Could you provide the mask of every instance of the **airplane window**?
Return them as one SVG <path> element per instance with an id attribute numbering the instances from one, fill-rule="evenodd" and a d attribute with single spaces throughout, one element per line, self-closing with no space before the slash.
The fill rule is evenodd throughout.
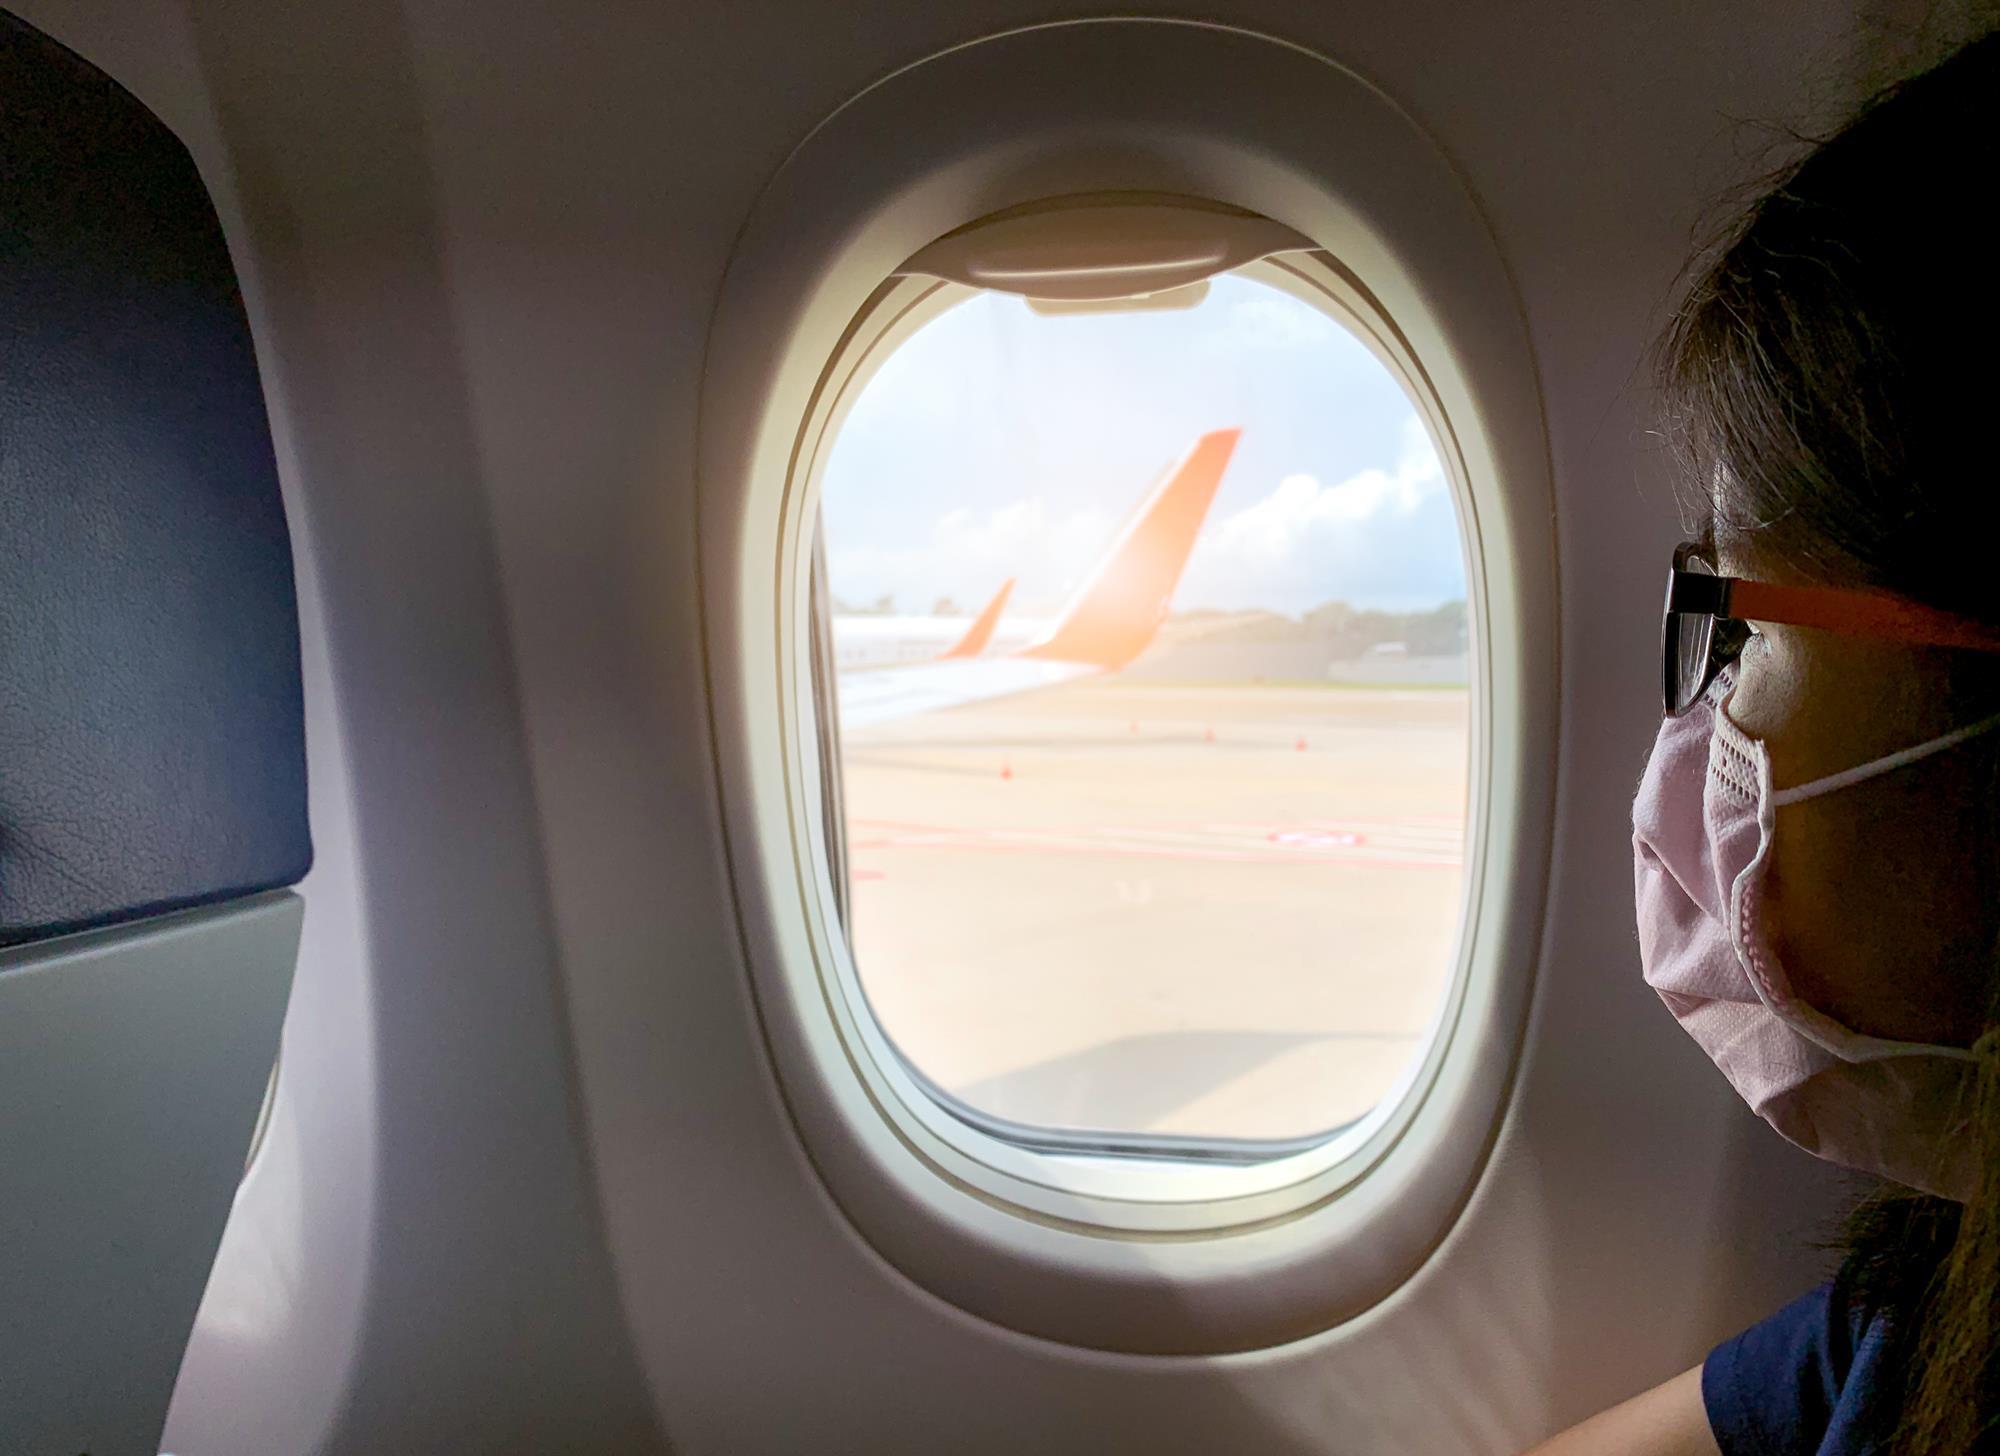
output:
<path id="1" fill-rule="evenodd" d="M 1469 699 L 1476 680 L 1459 500 L 1425 414 L 1367 329 L 1259 265 L 1132 307 L 1055 306 L 966 287 L 882 357 L 846 407 L 823 463 L 815 560 L 815 658 L 838 721 L 822 741 L 830 867 L 865 1003 L 915 1080 L 953 1115 L 984 1131 L 1039 1151 L 1256 1162 L 1319 1144 L 1385 1104 L 1426 1051 L 1458 968 L 1472 766 Z"/>

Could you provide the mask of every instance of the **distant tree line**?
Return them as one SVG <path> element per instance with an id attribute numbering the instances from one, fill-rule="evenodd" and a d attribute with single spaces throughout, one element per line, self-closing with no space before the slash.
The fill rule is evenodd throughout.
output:
<path id="1" fill-rule="evenodd" d="M 1200 635 L 1204 641 L 1256 643 L 1311 642 L 1324 648 L 1330 658 L 1357 658 L 1373 648 L 1398 644 L 1412 656 L 1452 656 L 1467 651 L 1467 618 L 1465 601 L 1455 600 L 1418 612 L 1391 612 L 1358 608 L 1341 601 L 1326 602 L 1297 618 L 1269 612 L 1236 613 L 1206 609 L 1173 614 L 1173 621 L 1188 624 L 1209 623 Z"/>
<path id="2" fill-rule="evenodd" d="M 1340 600 L 1323 603 L 1297 618 L 1266 611 L 1233 611 L 1206 608 L 1173 613 L 1172 622 L 1200 628 L 1201 640 L 1217 642 L 1266 643 L 1314 643 L 1332 659 L 1357 658 L 1373 648 L 1399 643 L 1411 656 L 1453 656 L 1467 651 L 1466 602 L 1455 599 L 1419 612 L 1391 612 L 1359 608 Z M 897 613 L 896 598 L 886 593 L 862 605 L 835 598 L 831 609 L 838 616 L 888 616 Z M 945 617 L 969 615 L 948 596 L 933 604 L 931 615 Z"/>
<path id="3" fill-rule="evenodd" d="M 836 595 L 832 599 L 831 611 L 836 616 L 888 616 L 896 614 L 896 603 L 893 594 L 882 594 L 866 604 L 852 604 Z"/>
<path id="4" fill-rule="evenodd" d="M 898 603 L 892 594 L 882 594 L 866 604 L 856 605 L 834 595 L 831 610 L 835 616 L 892 616 L 898 614 Z M 969 617 L 973 613 L 957 604 L 954 598 L 945 596 L 936 600 L 930 609 L 929 615 L 936 617 Z"/>

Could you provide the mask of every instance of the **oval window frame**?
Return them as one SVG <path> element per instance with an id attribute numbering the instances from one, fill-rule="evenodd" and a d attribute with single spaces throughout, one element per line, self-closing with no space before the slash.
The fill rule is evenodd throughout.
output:
<path id="1" fill-rule="evenodd" d="M 955 49 L 881 81 L 825 121 L 776 174 L 740 236 L 714 320 L 703 386 L 699 451 L 704 633 L 725 827 L 751 983 L 780 1093 L 821 1180 L 860 1235 L 907 1276 L 962 1308 L 1018 1330 L 1078 1345 L 1147 1353 L 1207 1353 L 1273 1344 L 1328 1327 L 1380 1300 L 1438 1245 L 1473 1190 L 1512 1086 L 1545 900 L 1555 781 L 1555 552 L 1546 447 L 1531 351 L 1505 262 L 1449 159 L 1381 93 L 1326 59 L 1262 36 L 1191 22 L 1105 21 L 1038 26 Z M 1469 914 L 1446 1027 L 1427 1048 L 1425 1096 L 1399 1099 L 1364 1168 L 1347 1158 L 1309 1196 L 1263 1188 L 1238 1199 L 1147 1203 L 1147 1215 L 1106 1218 L 1105 1200 L 1047 1188 L 910 1126 L 826 975 L 827 881 L 810 834 L 817 745 L 799 730 L 806 597 L 799 543 L 803 442 L 838 425 L 826 396 L 865 331 L 908 313 L 880 307 L 906 258 L 977 217 L 1048 199 L 1103 192 L 1181 194 L 1255 212 L 1313 239 L 1418 375 L 1460 474 L 1484 705 L 1474 730 L 1484 767 L 1467 875 Z"/>
<path id="2" fill-rule="evenodd" d="M 850 1065 L 868 1084 L 871 1100 L 911 1150 L 937 1172 L 1017 1211 L 1095 1232 L 1178 1235 L 1223 1233 L 1305 1211 L 1365 1176 L 1407 1128 L 1448 1049 L 1470 962 L 1469 912 L 1484 870 L 1486 684 L 1482 662 L 1474 653 L 1465 865 L 1448 979 L 1419 1049 L 1377 1106 L 1357 1121 L 1322 1136 L 1295 1138 L 1293 1152 L 1252 1163 L 1086 1156 L 1031 1148 L 980 1125 L 999 1122 L 957 1108 L 894 1043 L 875 1016 L 842 923 L 824 817 L 808 807 L 825 803 L 823 733 L 809 652 L 812 532 L 825 464 L 845 419 L 876 370 L 927 324 L 981 289 L 928 276 L 897 276 L 883 283 L 854 321 L 826 369 L 799 432 L 781 550 L 788 689 L 781 698 L 797 803 L 806 809 L 791 826 L 798 862 L 816 866 L 807 900 L 814 959 Z M 1421 366 L 1364 288 L 1322 250 L 1291 250 L 1224 270 L 1296 298 L 1349 331 L 1391 374 L 1423 419 L 1452 493 L 1466 577 L 1471 637 L 1478 642 L 1485 611 L 1476 519 L 1450 423 Z"/>

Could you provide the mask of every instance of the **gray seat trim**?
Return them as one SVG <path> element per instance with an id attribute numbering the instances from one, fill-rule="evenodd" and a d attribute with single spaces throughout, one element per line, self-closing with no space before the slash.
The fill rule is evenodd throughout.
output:
<path id="1" fill-rule="evenodd" d="M 240 1177 L 287 1004 L 302 920 L 302 901 L 288 890 L 222 906 L 0 951 L 0 1067 L 7 1071 L 0 1105 L 0 1452 L 155 1453 L 183 1350 Z"/>

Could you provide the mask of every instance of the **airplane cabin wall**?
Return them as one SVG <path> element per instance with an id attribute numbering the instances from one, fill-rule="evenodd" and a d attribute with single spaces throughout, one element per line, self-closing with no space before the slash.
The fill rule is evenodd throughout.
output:
<path id="1" fill-rule="evenodd" d="M 328 6 L 156 0 L 100 9 L 14 0 L 21 13 L 123 80 L 187 139 L 215 193 L 246 283 L 292 510 L 306 618 L 317 866 L 272 1132 L 242 1192 L 176 1398 L 167 1449 L 208 1454 L 409 1450 L 1505 1452 L 1671 1372 L 1811 1280 L 1839 1182 L 1751 1119 L 1638 980 L 1626 811 L 1656 721 L 1657 571 L 1677 528 L 1665 470 L 1646 436 L 1643 350 L 1709 199 L 1763 166 L 1766 138 L 1735 118 L 1808 124 L 1836 113 L 1908 48 L 1915 9 L 1857 3 L 1467 5 L 1444 0 L 1234 0 L 1199 12 L 1314 49 L 1371 77 L 1442 143 L 1482 205 L 1513 276 L 1539 368 L 1557 506 L 1563 686 L 1553 882 L 1523 1063 L 1501 1137 L 1469 1207 L 1426 1267 L 1364 1317 L 1281 1349 L 1203 1360 L 1079 1352 L 959 1313 L 902 1277 L 841 1218 L 785 1115 L 758 1027 L 725 860 L 699 635 L 693 435 L 709 321 L 735 237 L 767 179 L 821 119 L 886 71 L 997 30 L 1084 11 L 1045 3 L 668 5 L 359 0 Z"/>

